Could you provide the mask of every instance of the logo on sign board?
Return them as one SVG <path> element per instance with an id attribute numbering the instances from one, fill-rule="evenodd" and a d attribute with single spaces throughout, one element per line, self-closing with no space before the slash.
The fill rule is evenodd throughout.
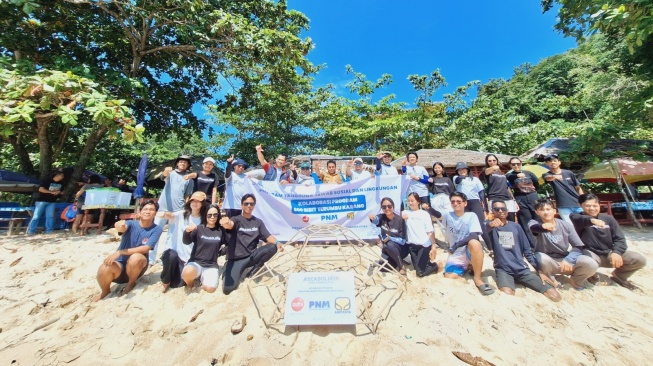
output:
<path id="1" fill-rule="evenodd" d="M 349 298 L 345 297 L 340 297 L 335 299 L 335 310 L 340 311 L 346 311 L 351 309 L 351 302 Z"/>
<path id="2" fill-rule="evenodd" d="M 302 298 L 298 297 L 297 297 L 293 299 L 291 303 L 291 307 L 294 311 L 298 312 L 302 310 L 304 306 L 304 301 Z"/>
<path id="3" fill-rule="evenodd" d="M 351 212 L 347 214 L 347 218 L 349 219 L 353 219 L 354 217 L 354 212 Z"/>
<path id="4" fill-rule="evenodd" d="M 303 216 L 302 219 L 303 222 L 307 223 L 309 221 L 309 217 L 307 216 Z"/>
<path id="5" fill-rule="evenodd" d="M 330 302 L 327 300 L 318 300 L 314 301 L 309 301 L 309 309 L 321 309 L 325 310 L 330 309 Z"/>

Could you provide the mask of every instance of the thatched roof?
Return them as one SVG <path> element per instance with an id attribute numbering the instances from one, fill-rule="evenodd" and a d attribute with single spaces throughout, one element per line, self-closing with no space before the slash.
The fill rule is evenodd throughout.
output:
<path id="1" fill-rule="evenodd" d="M 418 160 L 418 164 L 430 170 L 432 166 L 435 162 L 442 162 L 446 168 L 454 168 L 458 162 L 464 162 L 470 167 L 480 167 L 485 166 L 485 156 L 490 153 L 467 150 L 448 148 L 450 149 L 421 149 L 416 152 L 419 158 Z M 496 155 L 502 165 L 507 164 L 512 156 L 503 154 L 493 154 Z M 403 156 L 392 162 L 392 165 L 401 170 L 402 161 L 406 158 Z"/>

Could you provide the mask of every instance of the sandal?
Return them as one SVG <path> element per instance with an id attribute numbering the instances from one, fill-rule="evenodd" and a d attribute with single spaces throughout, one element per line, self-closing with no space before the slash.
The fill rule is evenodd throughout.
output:
<path id="1" fill-rule="evenodd" d="M 241 332 L 244 328 L 246 324 L 246 317 L 243 315 L 241 320 L 236 320 L 232 325 L 231 330 L 232 334 L 237 334 Z"/>
<path id="2" fill-rule="evenodd" d="M 477 286 L 477 287 L 481 293 L 485 296 L 486 296 L 490 295 L 494 293 L 494 290 L 489 284 L 485 283 L 481 284 L 483 285 Z"/>

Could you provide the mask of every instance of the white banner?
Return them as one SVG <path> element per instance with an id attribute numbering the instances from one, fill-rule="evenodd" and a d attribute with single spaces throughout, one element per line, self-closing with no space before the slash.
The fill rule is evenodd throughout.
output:
<path id="1" fill-rule="evenodd" d="M 354 272 L 301 272 L 289 274 L 286 296 L 286 302 L 284 320 L 286 325 L 314 325 L 337 324 L 356 324 L 356 308 Z"/>
<path id="2" fill-rule="evenodd" d="M 337 224 L 350 228 L 360 239 L 373 239 L 378 237 L 378 228 L 369 222 L 368 215 L 381 213 L 380 204 L 382 198 L 387 197 L 393 199 L 395 206 L 395 213 L 399 213 L 402 198 L 408 185 L 403 183 L 405 176 L 390 176 L 384 175 L 342 184 L 320 184 L 308 186 L 297 184 L 280 185 L 276 182 L 253 179 L 247 179 L 247 186 L 246 191 L 251 192 L 256 196 L 257 203 L 253 214 L 263 220 L 270 233 L 281 241 L 286 241 L 292 238 L 298 230 L 313 224 Z"/>

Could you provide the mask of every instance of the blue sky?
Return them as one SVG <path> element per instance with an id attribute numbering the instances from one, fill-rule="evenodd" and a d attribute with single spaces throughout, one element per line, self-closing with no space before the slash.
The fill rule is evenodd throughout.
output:
<path id="1" fill-rule="evenodd" d="M 288 0 L 288 8 L 300 11 L 310 19 L 310 28 L 303 36 L 312 38 L 317 47 L 307 57 L 315 64 L 326 64 L 327 68 L 318 73 L 315 84 L 319 86 L 331 83 L 335 85 L 338 94 L 347 95 L 344 85 L 353 78 L 345 73 L 345 65 L 349 64 L 357 71 L 367 75 L 368 80 L 375 80 L 385 73 L 392 74 L 394 82 L 374 96 L 374 101 L 393 92 L 397 100 L 413 104 L 416 94 L 407 79 L 408 74 L 427 74 L 438 68 L 449 84 L 442 92 L 452 92 L 455 88 L 472 80 L 484 82 L 494 78 L 510 78 L 515 67 L 526 62 L 536 64 L 542 59 L 575 47 L 575 40 L 564 38 L 553 29 L 556 15 L 553 11 L 543 14 L 538 0 L 475 1 L 464 0 L 448 1 L 410 1 L 402 2 L 382 0 Z M 434 99 L 442 97 L 440 92 Z"/>

